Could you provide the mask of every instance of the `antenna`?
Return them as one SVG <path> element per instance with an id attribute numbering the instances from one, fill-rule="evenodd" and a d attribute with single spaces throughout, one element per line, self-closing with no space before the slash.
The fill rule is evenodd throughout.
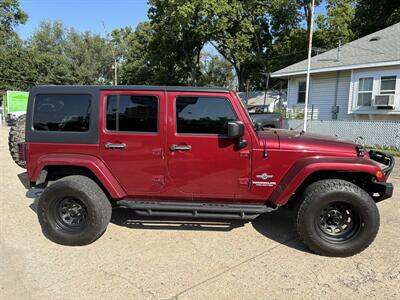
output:
<path id="1" fill-rule="evenodd" d="M 114 63 L 112 67 L 113 70 L 114 68 L 114 85 L 118 85 L 118 80 L 117 63 L 117 59 L 116 55 L 115 50 L 111 42 L 110 34 L 108 32 L 106 28 L 105 22 L 103 20 L 102 22 L 103 28 L 106 36 L 106 40 L 107 40 L 112 53 L 114 59 Z"/>

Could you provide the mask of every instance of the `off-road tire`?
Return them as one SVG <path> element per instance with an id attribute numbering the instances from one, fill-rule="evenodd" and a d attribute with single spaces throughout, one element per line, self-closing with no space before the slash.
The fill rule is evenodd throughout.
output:
<path id="1" fill-rule="evenodd" d="M 12 158 L 18 166 L 23 167 L 21 168 L 26 168 L 26 162 L 19 159 L 18 148 L 18 144 L 21 143 L 25 142 L 25 127 L 26 115 L 21 115 L 16 121 L 15 125 L 10 128 L 9 136 L 8 139 L 9 151 Z"/>
<path id="2" fill-rule="evenodd" d="M 92 180 L 85 176 L 74 175 L 62 178 L 50 185 L 44 190 L 39 199 L 37 212 L 42 231 L 47 238 L 56 243 L 64 245 L 75 246 L 87 245 L 98 239 L 105 231 L 111 219 L 112 209 L 109 199 L 98 185 Z M 66 199 L 75 199 L 83 204 L 86 209 L 86 219 L 84 227 L 76 231 L 71 231 L 70 228 L 66 228 L 58 216 L 59 203 Z"/>
<path id="3" fill-rule="evenodd" d="M 307 187 L 303 194 L 303 200 L 299 207 L 297 215 L 297 230 L 299 235 L 305 244 L 314 252 L 321 255 L 328 256 L 346 257 L 354 255 L 364 250 L 372 243 L 376 236 L 379 228 L 379 213 L 376 204 L 368 193 L 359 187 L 345 180 L 334 179 L 317 181 Z M 358 229 L 354 231 L 353 236 L 349 235 L 346 239 L 340 241 L 332 239 L 321 227 L 325 226 L 323 217 L 324 207 L 337 205 L 334 203 L 343 203 L 344 207 L 349 207 L 349 210 L 344 210 L 347 212 L 351 211 L 355 218 L 359 219 Z M 346 230 L 351 230 L 349 226 Z"/>

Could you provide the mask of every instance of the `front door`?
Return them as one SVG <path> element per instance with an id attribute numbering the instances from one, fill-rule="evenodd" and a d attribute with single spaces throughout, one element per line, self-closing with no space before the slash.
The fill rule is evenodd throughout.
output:
<path id="1" fill-rule="evenodd" d="M 229 199 L 246 198 L 249 192 L 249 182 L 251 170 L 250 150 L 251 146 L 250 137 L 247 132 L 244 137 L 250 143 L 246 148 L 238 149 L 236 140 L 227 137 L 227 122 L 239 119 L 233 108 L 232 103 L 228 94 L 178 93 L 168 93 L 168 123 L 166 151 L 168 175 L 176 189 L 193 199 Z"/>
<path id="2" fill-rule="evenodd" d="M 107 166 L 125 190 L 129 196 L 140 197 L 157 193 L 163 188 L 165 177 L 165 164 L 164 151 L 165 123 L 162 118 L 165 114 L 165 93 L 160 91 L 106 91 L 101 94 L 102 104 L 102 114 L 106 118 L 101 118 L 100 143 L 100 153 Z"/>

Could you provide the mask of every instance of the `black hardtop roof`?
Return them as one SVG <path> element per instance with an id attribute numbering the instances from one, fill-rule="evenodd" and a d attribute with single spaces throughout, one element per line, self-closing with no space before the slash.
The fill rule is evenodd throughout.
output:
<path id="1" fill-rule="evenodd" d="M 228 93 L 230 89 L 222 88 L 196 87 L 182 86 L 160 86 L 138 85 L 117 85 L 119 86 L 111 85 L 42 85 L 31 88 L 34 90 L 41 90 L 41 92 L 45 92 L 45 90 L 51 90 L 51 92 L 60 91 L 65 90 L 65 92 L 69 92 L 73 90 L 86 90 L 84 89 L 93 90 L 133 90 L 156 91 L 161 91 L 196 92 L 203 92 L 224 93 Z"/>

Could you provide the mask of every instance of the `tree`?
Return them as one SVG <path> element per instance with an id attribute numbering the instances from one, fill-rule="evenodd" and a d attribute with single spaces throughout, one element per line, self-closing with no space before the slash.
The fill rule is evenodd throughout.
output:
<path id="1" fill-rule="evenodd" d="M 66 27 L 60 22 L 43 22 L 36 31 L 29 39 L 26 44 L 30 67 L 29 75 L 39 84 L 96 84 L 111 81 L 111 64 L 112 58 L 105 40 L 98 35 L 89 32 L 79 33 L 72 29 Z"/>
<path id="2" fill-rule="evenodd" d="M 386 0 L 358 0 L 355 9 L 355 17 L 352 23 L 352 28 L 358 38 L 369 34 L 387 27 L 396 23 L 400 22 L 400 1 Z"/>
<path id="3" fill-rule="evenodd" d="M 154 63 L 158 66 L 158 80 L 170 84 L 180 84 L 197 85 L 200 72 L 200 55 L 204 45 L 210 39 L 210 17 L 209 12 L 215 8 L 216 4 L 216 0 L 195 0 L 191 1 L 181 0 L 173 0 L 169 1 L 157 0 L 149 0 L 151 6 L 148 14 L 153 31 L 154 37 L 150 46 L 153 54 L 152 58 Z"/>
<path id="4" fill-rule="evenodd" d="M 27 50 L 29 51 L 29 55 L 31 67 L 31 73 L 38 83 L 43 84 L 74 84 L 74 78 L 72 72 L 71 63 L 67 55 L 68 37 L 68 29 L 60 22 L 57 21 L 52 23 L 46 22 L 42 22 L 39 27 L 29 39 L 27 43 Z"/>
<path id="5" fill-rule="evenodd" d="M 232 88 L 234 85 L 234 75 L 233 71 L 232 66 L 228 61 L 219 55 L 212 54 L 208 53 L 203 53 L 201 61 L 201 74 L 200 85 L 204 86 L 217 87 L 221 87 Z"/>
<path id="6" fill-rule="evenodd" d="M 115 47 L 119 64 L 120 62 L 120 82 L 123 84 L 160 84 L 157 77 L 156 68 L 150 46 L 153 40 L 153 31 L 150 22 L 144 22 L 138 24 L 134 32 L 131 27 L 115 30 L 112 33 L 112 43 Z"/>
<path id="7" fill-rule="evenodd" d="M 220 1 L 213 13 L 215 15 L 213 29 L 212 43 L 222 56 L 231 63 L 235 71 L 238 81 L 239 90 L 244 91 L 248 82 L 254 88 L 258 88 L 262 83 L 262 74 L 268 70 L 268 52 L 269 48 L 272 43 L 272 37 L 269 30 L 269 22 L 267 12 L 267 7 L 265 1 L 257 0 L 242 1 L 235 0 L 228 2 L 224 1 Z"/>
<path id="8" fill-rule="evenodd" d="M 23 43 L 14 30 L 19 24 L 23 24 L 27 21 L 28 15 L 20 8 L 19 1 L 15 0 L 2 0 L 0 3 L 0 94 L 9 89 L 26 89 L 31 85 L 25 77 L 24 74 L 27 66 L 24 62 L 26 54 L 23 48 Z"/>
<path id="9" fill-rule="evenodd" d="M 4 31 L 9 32 L 13 31 L 14 27 L 20 24 L 24 24 L 27 20 L 28 16 L 20 7 L 18 0 L 2 0 L 0 3 L 0 31 Z"/>
<path id="10" fill-rule="evenodd" d="M 317 29 L 315 33 L 315 44 L 321 47 L 330 49 L 336 46 L 339 40 L 343 43 L 351 42 L 354 38 L 354 34 L 350 26 L 351 22 L 353 21 L 355 12 L 354 9 L 355 0 L 327 0 L 327 6 L 326 4 L 327 13 L 325 16 L 321 14 L 317 16 Z"/>
<path id="11" fill-rule="evenodd" d="M 67 38 L 67 44 L 65 52 L 71 67 L 71 74 L 73 78 L 74 84 L 88 85 L 92 84 L 107 83 L 111 82 L 112 74 L 112 68 L 111 68 L 113 59 L 112 54 L 107 46 L 106 41 L 97 34 L 94 34 L 90 32 L 79 33 L 74 30 L 69 30 Z"/>
<path id="12" fill-rule="evenodd" d="M 303 17 L 305 18 L 307 27 L 306 28 L 308 33 L 310 31 L 311 27 L 311 13 L 312 5 L 311 7 L 312 1 L 310 0 L 296 0 L 296 1 L 298 5 L 298 9 L 303 11 Z M 321 4 L 322 0 L 315 0 L 314 4 L 315 6 L 319 6 Z"/>

